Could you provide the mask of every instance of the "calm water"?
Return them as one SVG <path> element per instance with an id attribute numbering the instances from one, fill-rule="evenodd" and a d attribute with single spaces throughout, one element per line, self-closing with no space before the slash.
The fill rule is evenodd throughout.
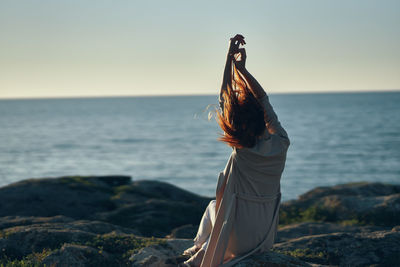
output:
<path id="1" fill-rule="evenodd" d="M 209 196 L 214 195 L 218 172 L 223 169 L 232 149 L 216 140 L 220 132 L 215 121 L 207 119 L 206 105 L 217 103 L 215 96 L 182 96 L 176 97 L 122 98 L 63 99 L 0 100 L 0 185 L 5 185 L 26 178 L 59 176 L 64 175 L 100 175 L 119 174 L 130 175 L 135 179 L 154 179 L 168 182 L 197 193 Z M 282 192 L 285 200 L 294 198 L 315 186 L 361 181 L 400 182 L 400 93 L 356 93 L 352 94 L 315 94 L 271 95 L 270 99 L 283 125 L 289 133 L 292 143 L 289 149 L 286 167 L 282 179 Z"/>

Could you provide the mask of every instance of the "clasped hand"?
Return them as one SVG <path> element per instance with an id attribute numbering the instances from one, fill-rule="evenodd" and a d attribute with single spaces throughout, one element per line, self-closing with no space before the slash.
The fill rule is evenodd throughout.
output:
<path id="1" fill-rule="evenodd" d="M 240 35 L 241 34 L 237 34 L 232 38 L 230 38 L 229 46 L 228 55 L 234 63 L 237 68 L 245 68 L 246 56 L 246 52 L 244 48 L 240 48 L 240 45 L 243 45 L 247 43 L 244 40 L 244 36 Z"/>

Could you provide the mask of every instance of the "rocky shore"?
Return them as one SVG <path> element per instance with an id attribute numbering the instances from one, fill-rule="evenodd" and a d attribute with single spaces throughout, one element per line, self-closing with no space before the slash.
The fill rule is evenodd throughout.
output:
<path id="1" fill-rule="evenodd" d="M 167 183 L 155 181 L 133 181 L 127 176 L 100 176 L 94 177 L 73 176 L 54 178 L 31 179 L 0 187 L 0 266 L 176 266 L 182 259 L 179 255 L 191 245 L 204 209 L 211 199 L 194 194 Z M 392 185 L 377 183 L 354 183 L 329 187 L 316 188 L 302 195 L 296 200 L 285 202 L 281 205 L 278 238 L 271 252 L 254 255 L 235 265 L 238 266 L 400 266 L 400 185 Z"/>

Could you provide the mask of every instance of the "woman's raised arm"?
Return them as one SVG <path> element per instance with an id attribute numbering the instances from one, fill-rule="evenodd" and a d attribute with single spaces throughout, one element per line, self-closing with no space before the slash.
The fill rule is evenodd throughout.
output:
<path id="1" fill-rule="evenodd" d="M 230 86 L 232 74 L 232 60 L 231 56 L 228 55 L 226 61 L 223 77 L 223 81 L 221 87 L 219 97 L 219 106 L 220 106 L 222 113 L 224 110 L 224 104 L 223 93 L 226 89 L 227 91 L 228 83 Z"/>
<path id="2" fill-rule="evenodd" d="M 258 82 L 250 73 L 246 68 L 245 64 L 247 57 L 245 49 L 242 48 L 237 50 L 237 52 L 235 55 L 234 65 L 242 77 L 248 85 L 249 89 L 253 94 L 260 102 L 264 109 L 264 117 L 268 131 L 271 133 L 275 133 L 283 137 L 288 139 L 287 133 L 281 125 L 275 112 L 272 106 L 269 101 L 269 98 L 262 86 Z"/>
<path id="3" fill-rule="evenodd" d="M 232 66 L 234 58 L 234 54 L 239 48 L 240 43 L 241 45 L 245 44 L 244 38 L 242 35 L 238 34 L 236 36 L 230 39 L 227 57 L 223 75 L 223 79 L 219 96 L 219 104 L 222 111 L 223 113 L 223 106 L 224 102 L 223 97 L 223 93 L 226 89 L 227 91 L 228 86 L 232 86 Z"/>

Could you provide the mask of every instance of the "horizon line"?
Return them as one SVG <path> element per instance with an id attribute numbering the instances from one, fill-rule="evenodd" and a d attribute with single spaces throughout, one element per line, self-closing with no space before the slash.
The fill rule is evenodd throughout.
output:
<path id="1" fill-rule="evenodd" d="M 205 93 L 207 94 L 199 93 L 195 93 L 193 94 L 154 94 L 122 95 L 91 95 L 53 96 L 26 96 L 4 97 L 0 97 L 0 101 L 5 100 L 29 100 L 62 99 L 77 99 L 100 98 L 121 98 L 125 97 L 130 98 L 140 98 L 163 97 L 173 97 L 208 96 L 218 96 L 218 94 L 213 94 Z M 400 89 L 363 89 L 365 90 L 360 90 L 326 91 L 304 91 L 298 92 L 294 91 L 282 92 L 267 92 L 268 95 L 291 95 L 314 94 L 347 94 L 370 93 L 391 93 L 400 92 Z"/>

